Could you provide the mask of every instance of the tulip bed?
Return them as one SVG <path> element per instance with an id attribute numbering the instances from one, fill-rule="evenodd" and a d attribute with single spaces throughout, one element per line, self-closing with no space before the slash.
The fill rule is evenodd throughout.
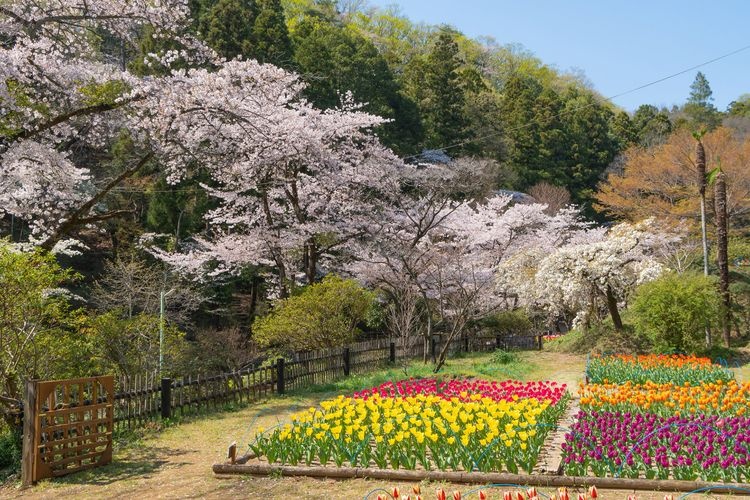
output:
<path id="1" fill-rule="evenodd" d="M 555 426 L 566 406 L 568 398 L 564 385 L 553 382 L 501 382 L 423 379 L 389 383 L 347 396 L 324 401 L 320 405 L 294 415 L 291 422 L 267 431 L 258 428 L 255 441 L 250 446 L 255 454 L 269 461 L 292 465 L 317 463 L 366 467 L 442 470 L 531 472 L 547 435 Z"/>
<path id="2" fill-rule="evenodd" d="M 712 363 L 709 359 L 683 356 L 618 356 L 596 358 L 589 363 L 588 379 L 599 383 L 581 385 L 580 411 L 576 422 L 567 434 L 563 449 L 565 472 L 571 475 L 617 476 L 634 478 L 667 479 L 750 482 L 750 419 L 746 415 L 750 399 L 750 384 L 740 384 L 734 380 L 732 372 Z"/>
<path id="3" fill-rule="evenodd" d="M 597 384 L 616 383 L 621 384 L 629 381 L 639 385 L 649 382 L 660 383 L 673 383 L 681 385 L 686 382 L 695 385 L 707 382 L 723 381 L 728 382 L 734 379 L 733 372 L 719 365 L 712 364 L 710 359 L 686 355 L 611 355 L 613 356 L 595 357 L 590 359 L 587 368 L 588 383 Z"/>
<path id="4" fill-rule="evenodd" d="M 678 414 L 704 414 L 726 416 L 741 416 L 747 413 L 750 403 L 750 383 L 741 384 L 733 380 L 726 383 L 720 380 L 716 382 L 693 385 L 686 383 L 682 385 L 671 383 L 656 383 L 634 384 L 630 381 L 623 384 L 593 384 L 581 386 L 580 395 L 580 403 L 582 407 L 604 411 L 625 411 L 633 413 L 647 411 L 662 416 L 670 416 Z"/>

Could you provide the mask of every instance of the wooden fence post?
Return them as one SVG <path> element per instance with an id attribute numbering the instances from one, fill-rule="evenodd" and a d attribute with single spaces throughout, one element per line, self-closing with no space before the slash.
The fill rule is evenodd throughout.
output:
<path id="1" fill-rule="evenodd" d="M 464 350 L 467 354 L 469 351 L 469 340 L 468 336 L 465 336 L 464 339 Z"/>
<path id="2" fill-rule="evenodd" d="M 167 419 L 171 418 L 171 394 L 172 382 L 171 378 L 161 378 L 161 419 Z"/>
<path id="3" fill-rule="evenodd" d="M 24 486 L 31 486 L 34 482 L 34 477 L 35 451 L 34 446 L 36 442 L 36 381 L 30 380 L 26 382 L 26 388 L 24 392 L 23 411 L 23 449 L 21 457 L 21 478 Z"/>
<path id="4" fill-rule="evenodd" d="M 437 343 L 435 338 L 434 335 L 431 339 L 431 356 L 434 363 L 436 360 L 437 347 Z"/>
<path id="5" fill-rule="evenodd" d="M 396 361 L 396 355 L 395 342 L 390 342 L 389 349 L 390 347 L 389 354 L 389 359 L 390 363 L 395 363 Z"/>
<path id="6" fill-rule="evenodd" d="M 501 345 L 501 337 L 498 335 L 497 334 L 495 338 L 496 340 L 496 349 L 499 349 Z"/>
<path id="7" fill-rule="evenodd" d="M 284 358 L 278 358 L 277 363 L 277 394 L 284 394 L 285 390 L 284 375 Z"/>
<path id="8" fill-rule="evenodd" d="M 344 376 L 349 376 L 350 374 L 350 358 L 351 352 L 349 347 L 345 347 L 343 352 L 344 372 Z"/>
<path id="9" fill-rule="evenodd" d="M 537 336 L 538 350 L 542 350 L 543 341 L 543 337 L 542 335 L 539 335 Z"/>

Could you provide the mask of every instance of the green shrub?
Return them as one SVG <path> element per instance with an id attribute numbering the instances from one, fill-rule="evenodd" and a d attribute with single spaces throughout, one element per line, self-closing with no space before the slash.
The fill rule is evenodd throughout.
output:
<path id="1" fill-rule="evenodd" d="M 493 351 L 490 362 L 503 365 L 514 363 L 518 361 L 519 357 L 517 353 L 512 351 L 508 351 L 500 349 Z"/>
<path id="2" fill-rule="evenodd" d="M 510 311 L 505 311 L 483 318 L 481 322 L 481 326 L 495 334 L 502 335 L 524 335 L 531 332 L 533 325 L 526 312 L 522 309 Z"/>
<path id="3" fill-rule="evenodd" d="M 92 318 L 89 324 L 90 333 L 101 365 L 99 369 L 105 372 L 114 370 L 118 373 L 132 375 L 157 371 L 159 367 L 160 345 L 160 317 L 143 313 L 128 317 L 123 317 L 122 311 L 114 310 Z M 188 359 L 189 345 L 185 338 L 185 334 L 175 326 L 167 323 L 164 328 L 163 359 L 164 375 L 176 375 L 188 371 L 192 360 Z"/>
<path id="4" fill-rule="evenodd" d="M 16 432 L 12 431 L 0 424 L 0 481 L 7 474 L 11 474 L 20 471 L 21 463 L 21 436 Z"/>
<path id="5" fill-rule="evenodd" d="M 40 251 L 30 252 L 19 252 L 4 240 L 0 240 L 0 334 L 0 393 L 10 399 L 20 400 L 24 381 L 34 378 L 45 379 L 65 378 L 87 373 L 91 362 L 88 339 L 79 333 L 80 323 L 86 319 L 82 311 L 72 309 L 68 302 L 68 292 L 63 288 L 75 278 L 74 274 L 61 268 L 53 256 Z M 0 414 L 9 409 L 10 404 L 6 398 L 0 401 Z"/>
<path id="6" fill-rule="evenodd" d="M 658 351 L 683 350 L 687 352 L 695 352 L 705 347 L 705 326 L 717 328 L 721 306 L 715 280 L 698 273 L 669 273 L 652 282 L 640 286 L 636 292 L 630 315 L 637 332 L 646 336 L 653 342 L 654 348 Z"/>
<path id="7" fill-rule="evenodd" d="M 353 340 L 359 331 L 358 326 L 370 316 L 370 311 L 376 304 L 376 294 L 363 288 L 355 281 L 330 275 L 321 282 L 307 287 L 299 294 L 277 302 L 270 314 L 264 317 L 257 318 L 253 324 L 253 337 L 260 346 L 266 348 L 272 347 L 287 351 L 317 349 L 342 345 Z"/>
<path id="8" fill-rule="evenodd" d="M 582 328 L 574 329 L 558 338 L 545 343 L 544 349 L 554 352 L 581 353 L 605 353 L 612 352 L 637 354 L 651 351 L 651 340 L 636 332 L 632 325 L 625 323 L 623 330 L 615 330 L 610 318 L 593 324 L 587 329 Z"/>

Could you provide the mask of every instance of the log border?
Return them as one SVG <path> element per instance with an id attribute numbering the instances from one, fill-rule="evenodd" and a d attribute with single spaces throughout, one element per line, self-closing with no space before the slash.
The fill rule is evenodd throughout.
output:
<path id="1" fill-rule="evenodd" d="M 540 474 L 523 474 L 472 472 L 460 472 L 340 467 L 319 467 L 287 466 L 267 464 L 247 464 L 215 463 L 212 471 L 217 475 L 238 475 L 305 477 L 336 479 L 352 479 L 357 478 L 396 481 L 444 481 L 453 483 L 476 484 L 515 484 L 542 487 L 586 487 L 593 486 L 604 489 L 641 490 L 675 492 L 690 492 L 704 488 L 710 488 L 711 493 L 737 493 L 737 488 L 750 489 L 750 485 L 738 483 L 711 483 L 700 481 L 635 479 L 585 476 L 581 477 Z"/>

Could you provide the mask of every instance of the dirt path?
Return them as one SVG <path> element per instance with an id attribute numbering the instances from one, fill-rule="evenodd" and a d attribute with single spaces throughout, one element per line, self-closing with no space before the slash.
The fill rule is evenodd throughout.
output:
<path id="1" fill-rule="evenodd" d="M 53 481 L 45 481 L 26 491 L 13 486 L 0 488 L 0 498 L 153 499 L 190 498 L 363 498 L 368 492 L 381 488 L 390 488 L 395 485 L 376 481 L 360 480 L 338 481 L 301 478 L 256 478 L 237 476 L 222 478 L 214 475 L 210 466 L 215 462 L 224 460 L 227 447 L 233 440 L 238 442 L 238 450 L 245 451 L 253 431 L 259 424 L 267 428 L 283 420 L 289 414 L 314 404 L 327 394 L 310 396 L 287 396 L 232 412 L 219 413 L 201 417 L 164 430 L 116 453 L 114 462 L 108 466 Z M 539 368 L 528 376 L 532 379 L 546 378 L 567 383 L 573 393 L 576 389 L 585 365 L 585 357 L 543 352 L 527 354 Z M 431 499 L 438 484 L 422 484 L 426 497 Z M 460 490 L 467 493 L 473 486 L 442 485 L 447 491 Z M 607 492 L 602 498 L 624 498 L 630 492 Z M 641 499 L 663 499 L 663 494 L 638 494 Z M 403 493 L 410 491 L 412 484 L 400 484 Z"/>

